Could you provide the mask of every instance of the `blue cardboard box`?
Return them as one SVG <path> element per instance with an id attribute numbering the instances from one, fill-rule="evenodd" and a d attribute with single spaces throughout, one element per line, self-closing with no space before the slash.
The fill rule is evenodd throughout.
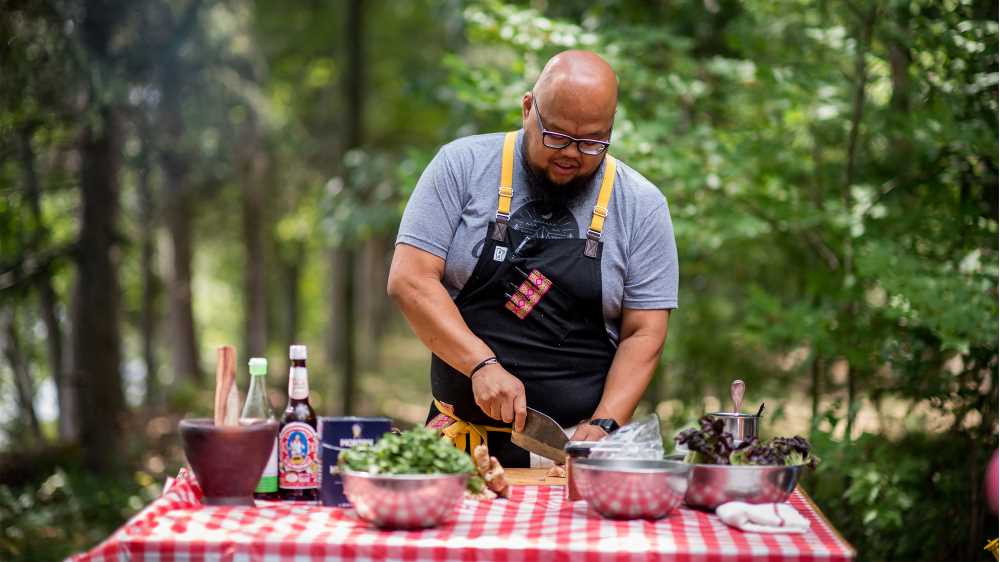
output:
<path id="1" fill-rule="evenodd" d="M 351 417 L 320 417 L 319 421 L 322 461 L 322 468 L 320 488 L 320 498 L 323 506 L 342 507 L 350 507 L 350 503 L 344 494 L 342 478 L 336 467 L 340 452 L 359 444 L 374 444 L 386 433 L 390 432 L 392 427 L 390 417 Z"/>

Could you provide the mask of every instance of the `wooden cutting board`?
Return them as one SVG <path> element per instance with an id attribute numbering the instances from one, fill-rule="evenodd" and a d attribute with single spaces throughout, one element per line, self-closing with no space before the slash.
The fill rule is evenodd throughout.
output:
<path id="1" fill-rule="evenodd" d="M 566 485 L 566 478 L 547 477 L 548 468 L 505 468 L 504 471 L 507 481 L 512 485 Z"/>

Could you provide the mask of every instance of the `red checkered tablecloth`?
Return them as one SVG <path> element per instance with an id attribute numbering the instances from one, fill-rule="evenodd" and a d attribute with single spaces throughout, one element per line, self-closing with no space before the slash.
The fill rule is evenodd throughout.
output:
<path id="1" fill-rule="evenodd" d="M 375 529 L 357 518 L 353 511 L 303 504 L 264 502 L 258 507 L 205 507 L 200 504 L 201 491 L 193 476 L 183 470 L 160 497 L 92 551 L 69 558 L 73 562 L 173 562 L 207 560 L 225 562 L 315 562 L 397 560 L 412 562 L 480 561 L 489 562 L 547 561 L 618 562 L 665 560 L 688 561 L 849 561 L 855 554 L 797 489 L 788 502 L 812 522 L 809 532 L 802 534 L 751 534 L 728 527 L 714 515 L 684 508 L 659 521 L 617 521 L 604 519 L 582 502 L 566 502 L 559 486 L 517 486 L 508 500 L 464 501 L 453 523 L 424 531 L 388 531 Z"/>

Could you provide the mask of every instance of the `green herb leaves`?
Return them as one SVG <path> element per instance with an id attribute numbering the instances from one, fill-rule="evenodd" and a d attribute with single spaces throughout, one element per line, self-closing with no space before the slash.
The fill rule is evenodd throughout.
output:
<path id="1" fill-rule="evenodd" d="M 483 484 L 477 473 L 469 455 L 455 447 L 437 432 L 421 427 L 398 434 L 386 434 L 375 445 L 360 445 L 341 453 L 338 462 L 341 466 L 345 466 L 351 470 L 376 474 L 392 475 L 407 474 L 452 474 L 465 473 L 469 475 L 468 490 L 479 493 Z"/>

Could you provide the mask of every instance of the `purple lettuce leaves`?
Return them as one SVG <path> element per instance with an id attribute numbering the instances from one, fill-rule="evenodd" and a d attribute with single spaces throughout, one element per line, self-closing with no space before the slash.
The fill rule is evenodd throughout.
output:
<path id="1" fill-rule="evenodd" d="M 730 433 L 724 431 L 724 421 L 705 416 L 699 420 L 700 428 L 690 428 L 679 433 L 675 438 L 676 442 L 687 446 L 689 451 L 684 460 L 688 463 L 697 464 L 736 465 L 758 465 L 779 466 L 804 465 L 814 468 L 819 460 L 811 451 L 811 446 L 807 440 L 799 436 L 789 437 L 776 437 L 763 442 L 755 438 L 736 446 Z"/>

